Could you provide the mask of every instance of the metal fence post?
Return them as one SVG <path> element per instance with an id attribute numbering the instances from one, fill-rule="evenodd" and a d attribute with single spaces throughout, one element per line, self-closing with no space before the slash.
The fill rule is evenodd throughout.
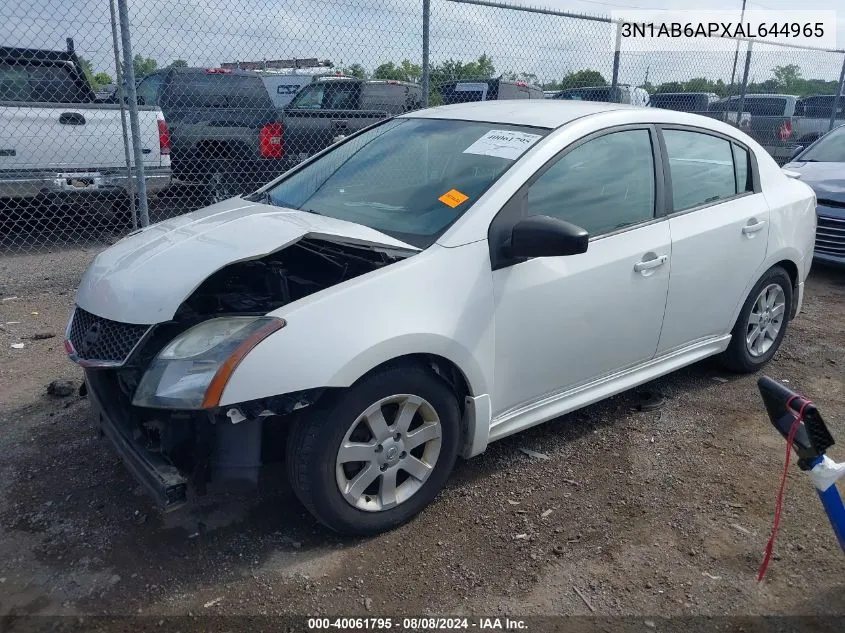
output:
<path id="1" fill-rule="evenodd" d="M 421 81 L 422 101 L 423 107 L 429 107 L 429 100 L 430 60 L 430 0 L 423 0 L 422 32 L 422 77 Z"/>
<path id="2" fill-rule="evenodd" d="M 737 121 L 736 126 L 740 128 L 748 84 L 752 51 L 752 42 L 748 40 L 748 45 L 743 75 L 741 93 L 737 115 Z"/>
<path id="3" fill-rule="evenodd" d="M 130 30 L 127 0 L 117 0 L 124 62 L 124 76 L 126 81 L 129 100 L 129 114 L 138 194 L 139 222 L 142 227 L 149 226 L 149 214 L 140 132 L 137 97 L 135 82 L 135 77 L 131 45 Z"/>
<path id="4" fill-rule="evenodd" d="M 117 89 L 116 93 L 119 100 L 125 161 L 127 173 L 128 197 L 133 231 L 138 225 L 137 212 L 135 206 L 135 191 L 129 147 L 129 138 L 126 115 L 126 94 L 123 84 L 123 74 L 121 70 L 120 49 L 118 38 L 117 23 L 115 0 L 109 0 L 111 25 L 115 63 Z"/>
<path id="5" fill-rule="evenodd" d="M 617 94 L 621 43 L 622 32 L 621 23 L 615 23 L 616 31 L 614 50 L 612 74 L 611 87 L 611 97 L 614 102 L 618 101 Z"/>
<path id="6" fill-rule="evenodd" d="M 834 128 L 837 111 L 842 98 L 842 94 L 845 89 L 845 58 L 843 58 L 843 63 L 839 78 L 838 89 L 833 101 L 828 132 Z"/>

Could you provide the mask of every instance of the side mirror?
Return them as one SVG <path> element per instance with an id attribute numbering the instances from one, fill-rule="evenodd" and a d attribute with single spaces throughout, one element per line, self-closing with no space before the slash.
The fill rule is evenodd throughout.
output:
<path id="1" fill-rule="evenodd" d="M 516 223 L 513 228 L 509 242 L 506 246 L 506 256 L 514 258 L 552 257 L 580 254 L 587 251 L 589 240 L 589 233 L 580 227 L 565 221 L 547 216 L 531 216 Z"/>
<path id="2" fill-rule="evenodd" d="M 803 145 L 798 145 L 793 151 L 789 159 L 790 162 L 794 160 L 805 148 Z"/>

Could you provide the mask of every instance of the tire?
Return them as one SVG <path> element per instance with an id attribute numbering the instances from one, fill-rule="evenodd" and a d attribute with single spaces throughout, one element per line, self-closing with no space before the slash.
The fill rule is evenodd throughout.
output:
<path id="1" fill-rule="evenodd" d="M 445 382 L 423 366 L 401 365 L 380 370 L 364 377 L 349 389 L 325 396 L 293 423 L 287 446 L 286 465 L 290 482 L 297 497 L 316 519 L 333 530 L 348 535 L 372 535 L 395 528 L 413 518 L 437 496 L 452 471 L 458 453 L 460 434 L 460 412 L 455 394 Z M 343 444 L 360 450 L 353 455 L 367 457 L 367 462 L 349 461 L 349 452 L 339 453 Z M 410 425 L 402 425 L 398 411 L 407 404 L 409 412 L 417 405 L 413 417 L 405 415 Z M 430 437 L 424 444 L 412 445 L 408 438 L 421 429 L 426 433 L 414 436 L 413 442 Z M 367 413 L 381 411 L 387 427 L 379 427 L 377 413 Z M 376 438 L 373 427 L 389 432 Z M 362 488 L 361 484 L 373 477 L 372 483 Z M 439 424 L 440 438 L 435 437 L 435 429 Z M 397 484 L 394 490 L 390 485 L 391 480 Z"/>
<path id="2" fill-rule="evenodd" d="M 779 348 L 787 330 L 793 299 L 793 288 L 792 281 L 787 272 L 779 266 L 775 266 L 766 272 L 750 292 L 733 328 L 731 341 L 728 348 L 721 356 L 721 362 L 727 369 L 739 373 L 752 373 L 758 371 L 772 358 Z M 754 319 L 760 319 L 761 309 L 763 315 L 762 320 L 766 325 L 765 332 L 753 338 L 754 345 L 749 344 L 749 337 L 756 333 Z M 772 297 L 775 303 L 770 307 L 765 307 L 766 299 Z M 777 322 L 778 312 L 782 303 L 781 320 Z M 763 304 L 756 305 L 762 296 Z"/>

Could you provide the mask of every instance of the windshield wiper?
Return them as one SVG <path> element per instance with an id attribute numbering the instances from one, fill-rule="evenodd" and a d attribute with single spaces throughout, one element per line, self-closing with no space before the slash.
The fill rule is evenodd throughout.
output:
<path id="1" fill-rule="evenodd" d="M 313 214 L 321 216 L 322 216 L 326 215 L 322 213 L 313 209 L 306 209 L 304 208 L 299 210 Z"/>

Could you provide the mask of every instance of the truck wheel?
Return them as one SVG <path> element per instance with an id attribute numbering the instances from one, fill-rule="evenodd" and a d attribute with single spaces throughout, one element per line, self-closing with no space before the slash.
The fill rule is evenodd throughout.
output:
<path id="1" fill-rule="evenodd" d="M 289 478 L 296 495 L 315 518 L 335 531 L 351 535 L 371 535 L 395 528 L 415 516 L 436 497 L 449 476 L 457 456 L 460 433 L 460 413 L 455 394 L 444 381 L 422 366 L 402 365 L 387 368 L 366 376 L 347 390 L 317 403 L 294 423 L 288 442 L 286 459 Z"/>

